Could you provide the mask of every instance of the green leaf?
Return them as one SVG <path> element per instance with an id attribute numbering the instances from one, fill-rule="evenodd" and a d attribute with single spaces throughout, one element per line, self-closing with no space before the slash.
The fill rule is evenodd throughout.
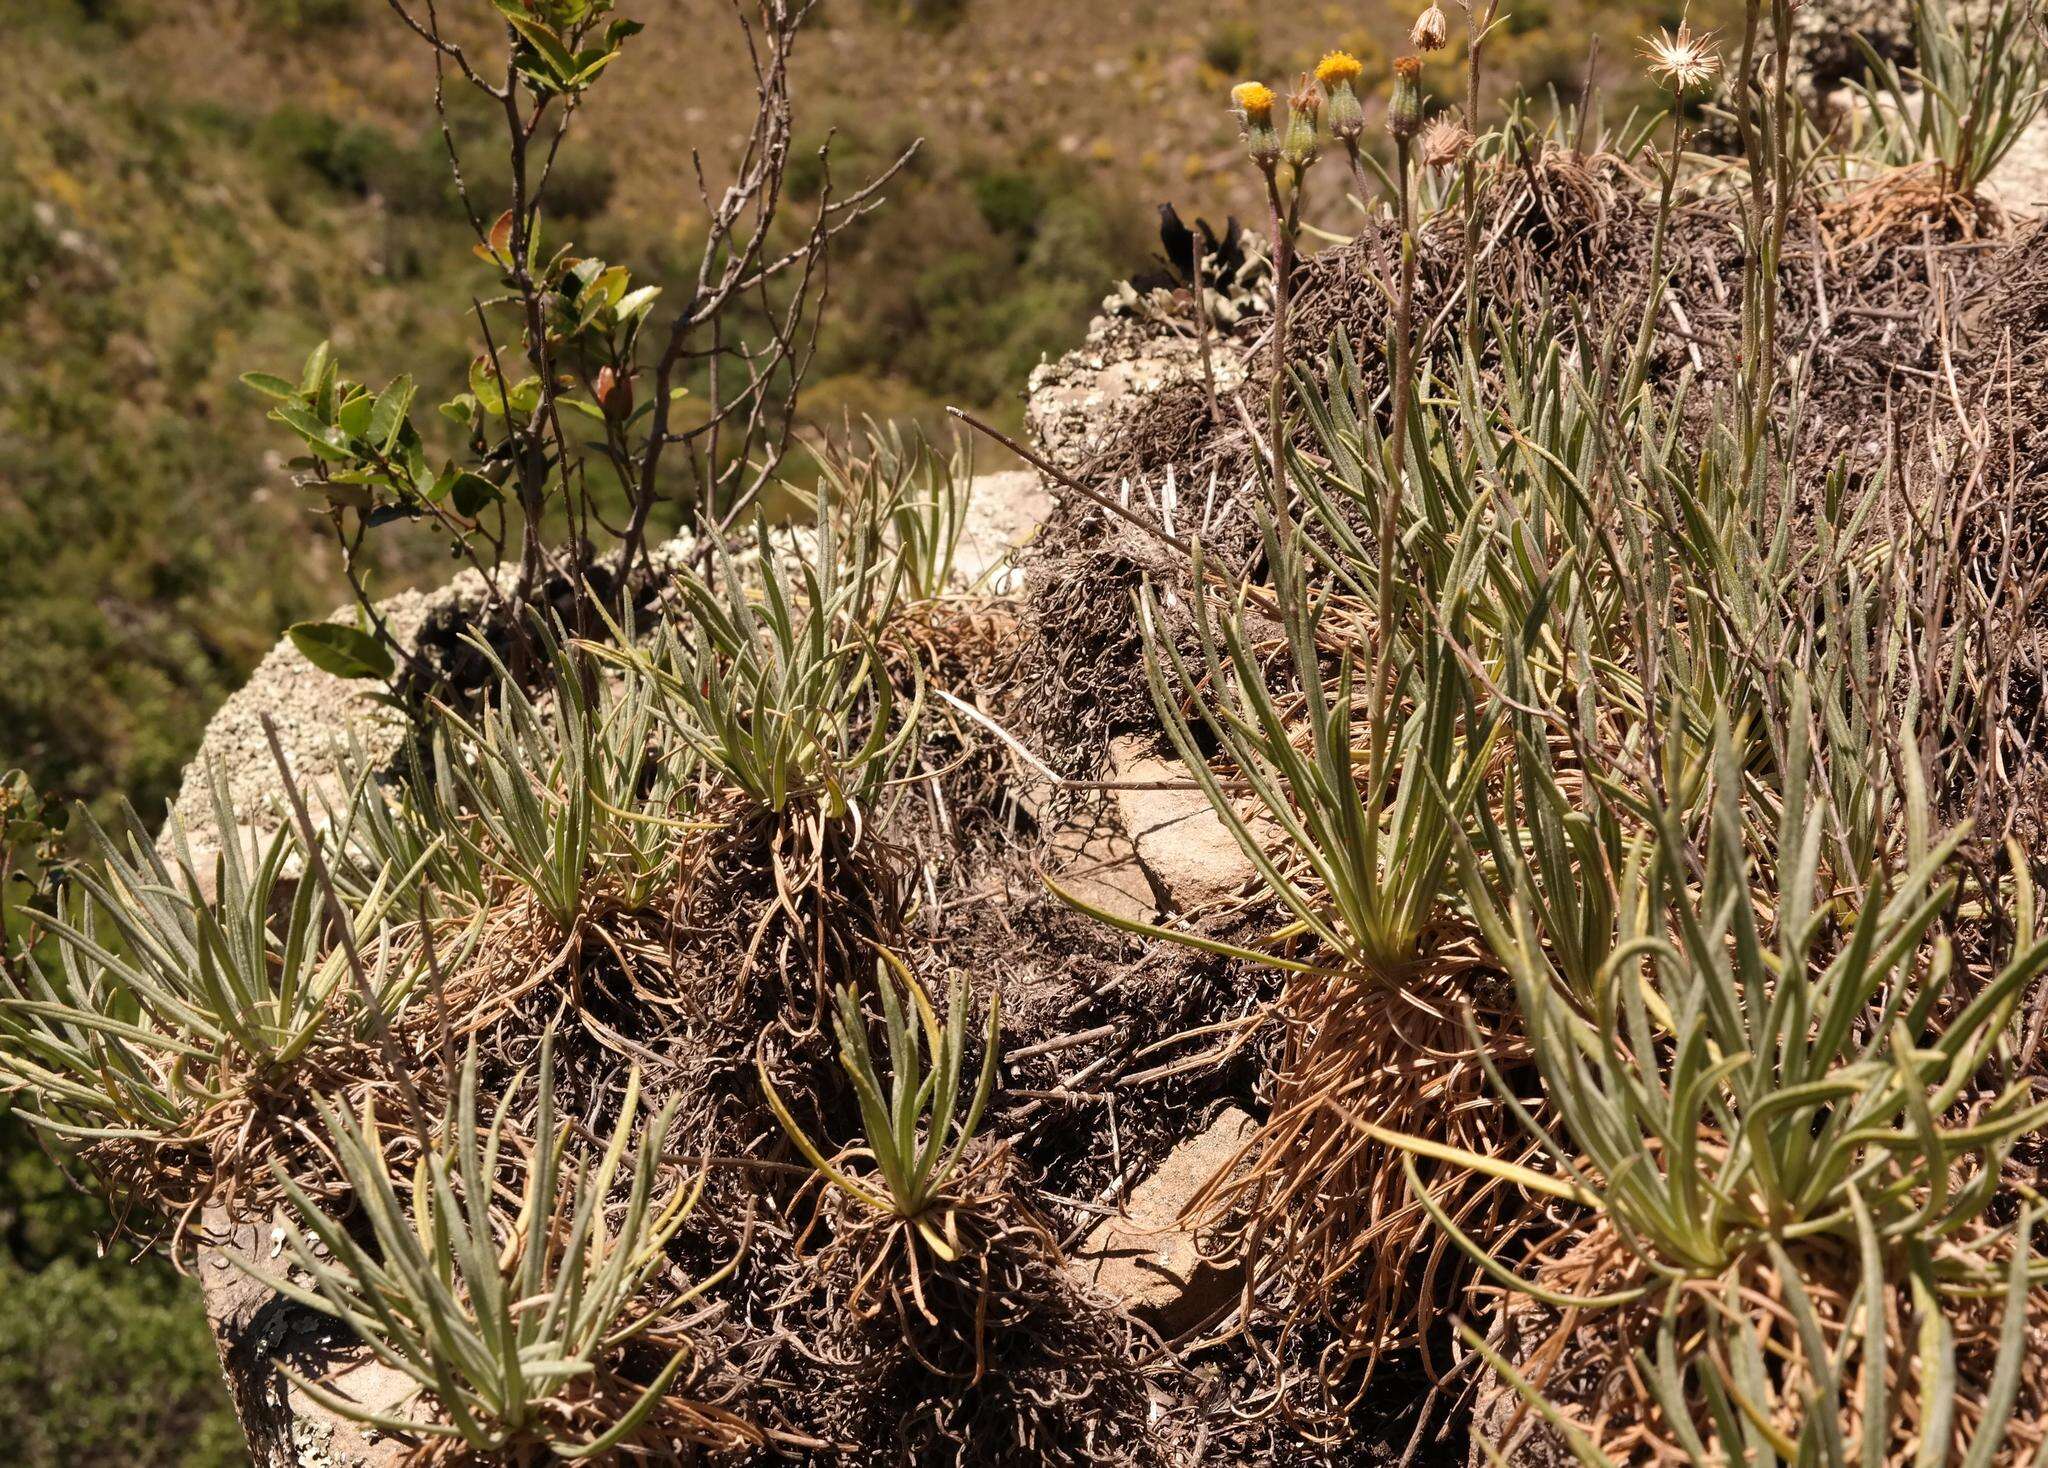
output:
<path id="1" fill-rule="evenodd" d="M 632 291 L 621 298 L 616 305 L 616 315 L 622 325 L 629 324 L 645 316 L 661 292 L 661 286 L 651 285 Z"/>
<path id="2" fill-rule="evenodd" d="M 481 476 L 469 471 L 460 471 L 449 486 L 455 508 L 462 515 L 473 518 L 498 499 L 501 492 L 499 487 Z"/>
<path id="3" fill-rule="evenodd" d="M 515 413 L 529 415 L 536 411 L 540 405 L 542 396 L 541 380 L 536 376 L 530 376 L 514 384 L 509 395 L 510 406 Z"/>
<path id="4" fill-rule="evenodd" d="M 428 471 L 424 445 L 417 432 L 408 421 L 402 427 L 397 440 L 397 456 L 403 467 L 406 478 L 415 486 L 430 478 Z"/>
<path id="5" fill-rule="evenodd" d="M 389 452 L 405 422 L 417 389 L 411 374 L 402 374 L 390 384 L 378 398 L 370 419 L 367 436 L 372 445 L 381 452 Z"/>
<path id="6" fill-rule="evenodd" d="M 578 68 L 574 58 L 551 29 L 528 16 L 514 11 L 505 11 L 505 17 L 508 22 L 546 62 L 556 80 L 566 82 L 574 76 Z"/>
<path id="7" fill-rule="evenodd" d="M 472 360 L 469 375 L 471 395 L 479 406 L 492 416 L 504 416 L 505 393 L 498 370 L 489 358 L 480 356 Z"/>
<path id="8" fill-rule="evenodd" d="M 331 343 L 324 341 L 308 356 L 299 388 L 300 395 L 310 397 L 316 393 L 333 368 Z"/>
<path id="9" fill-rule="evenodd" d="M 336 414 L 336 421 L 343 432 L 351 439 L 361 439 L 367 436 L 371 424 L 375 404 L 367 393 L 358 392 L 341 403 Z"/>
<path id="10" fill-rule="evenodd" d="M 287 380 L 272 374 L 257 372 L 241 373 L 240 381 L 246 386 L 269 397 L 286 402 L 296 402 L 299 398 L 298 390 Z"/>
<path id="11" fill-rule="evenodd" d="M 579 314 L 569 329 L 571 335 L 578 334 L 590 327 L 607 308 L 608 304 L 601 291 L 587 292 L 580 304 Z"/>
<path id="12" fill-rule="evenodd" d="M 613 266 L 603 271 L 596 279 L 594 283 L 607 305 L 616 305 L 622 300 L 630 283 L 630 273 L 625 267 Z"/>
<path id="13" fill-rule="evenodd" d="M 581 53 L 577 59 L 580 69 L 567 79 L 570 89 L 577 90 L 587 88 L 606 67 L 616 60 L 619 54 L 617 49 L 599 54 L 588 51 Z"/>
<path id="14" fill-rule="evenodd" d="M 322 422 L 307 410 L 294 404 L 275 408 L 270 415 L 273 419 L 290 427 L 302 437 L 319 457 L 334 461 L 346 461 L 349 457 L 346 445 L 346 435 L 339 429 Z"/>
<path id="15" fill-rule="evenodd" d="M 389 680 L 396 667 L 389 651 L 379 639 L 351 625 L 331 622 L 305 622 L 288 627 L 287 634 L 294 645 L 314 666 L 341 678 Z"/>

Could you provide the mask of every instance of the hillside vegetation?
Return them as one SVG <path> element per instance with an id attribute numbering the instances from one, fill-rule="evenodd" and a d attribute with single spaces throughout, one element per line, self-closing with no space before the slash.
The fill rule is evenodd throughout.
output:
<path id="1" fill-rule="evenodd" d="M 125 794 L 147 813 L 167 796 L 207 714 L 288 622 L 346 598 L 334 559 L 280 472 L 262 401 L 235 386 L 240 372 L 295 363 L 325 336 L 370 380 L 413 371 L 428 395 L 453 392 L 469 359 L 463 303 L 481 286 L 430 112 L 427 69 L 392 16 L 372 0 L 253 0 L 149 6 L 129 0 L 10 0 L 4 11 L 20 65 L 0 114 L 0 237 L 11 263 L 0 306 L 0 764 L 23 765 L 43 788 L 96 803 Z M 1026 373 L 1073 342 L 1113 280 L 1144 265 L 1155 246 L 1150 204 L 1175 199 L 1189 214 L 1252 210 L 1217 89 L 1335 29 L 1370 55 L 1388 13 L 1337 7 L 1270 18 L 1249 2 L 1207 6 L 1193 28 L 1163 5 L 963 4 L 930 19 L 850 0 L 826 8 L 798 54 L 799 125 L 812 146 L 837 128 L 839 167 L 849 178 L 921 136 L 927 143 L 883 211 L 843 242 L 810 410 L 825 425 L 844 412 L 934 419 L 944 402 L 1014 412 Z M 559 222 L 582 246 L 655 278 L 686 257 L 691 145 L 717 153 L 737 55 L 724 25 L 693 26 L 676 0 L 592 107 L 554 185 Z M 1551 3 L 1516 21 L 1505 54 L 1530 80 L 1571 82 L 1583 66 L 1584 7 Z M 386 588 L 443 574 L 421 549 L 387 548 Z M 1613 56 L 1640 17 L 1600 7 Z M 457 124 L 481 132 L 490 119 L 458 105 Z"/>

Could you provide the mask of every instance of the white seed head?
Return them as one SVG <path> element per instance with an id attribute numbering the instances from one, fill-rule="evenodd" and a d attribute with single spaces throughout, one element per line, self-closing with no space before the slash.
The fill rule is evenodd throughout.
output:
<path id="1" fill-rule="evenodd" d="M 1448 40 L 1448 21 L 1444 11 L 1435 3 L 1431 3 L 1417 18 L 1411 30 L 1410 40 L 1412 45 L 1420 52 L 1433 52 L 1444 48 Z"/>
<path id="2" fill-rule="evenodd" d="M 1680 94 L 1705 87 L 1713 78 L 1719 67 L 1719 58 L 1712 44 L 1712 32 L 1695 37 L 1691 32 L 1688 21 L 1680 21 L 1675 35 L 1660 29 L 1657 35 L 1644 40 L 1642 51 L 1649 61 L 1649 72 L 1675 93 Z"/>

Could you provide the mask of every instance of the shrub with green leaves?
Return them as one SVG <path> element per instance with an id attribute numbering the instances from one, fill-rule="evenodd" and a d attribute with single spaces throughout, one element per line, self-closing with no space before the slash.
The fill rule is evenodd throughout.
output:
<path id="1" fill-rule="evenodd" d="M 432 455 L 411 417 L 416 382 L 402 373 L 380 392 L 342 378 L 325 343 L 308 357 L 298 380 L 251 372 L 243 382 L 276 402 L 271 414 L 307 451 L 292 462 L 300 487 L 318 496 L 367 625 L 297 629 L 307 655 L 347 677 L 389 677 L 399 648 L 364 587 L 366 537 L 392 521 L 422 521 L 521 608 L 549 575 L 562 574 L 579 597 L 619 608 L 618 585 L 645 568 L 652 520 L 672 499 L 723 528 L 757 507 L 793 442 L 798 401 L 815 352 L 826 256 L 833 238 L 874 207 L 876 191 L 908 161 L 914 145 L 864 187 L 815 194 L 806 228 L 792 231 L 781 219 L 794 125 L 788 58 L 811 8 L 763 0 L 736 12 L 752 73 L 751 112 L 719 191 L 701 193 L 704 217 L 689 289 L 652 329 L 663 286 L 636 283 L 628 269 L 548 236 L 542 209 L 580 176 L 578 164 L 559 165 L 572 121 L 642 25 L 618 16 L 613 0 L 493 0 L 502 55 L 485 60 L 486 41 L 444 33 L 441 13 L 395 0 L 396 19 L 434 55 L 439 129 L 475 255 L 496 278 L 472 295 L 478 337 L 467 385 L 440 409 L 464 434 L 459 457 Z M 500 145 L 489 167 L 478 160 L 470 131 L 450 121 L 449 88 L 491 120 Z M 616 538 L 613 574 L 591 578 L 594 529 Z M 663 485 L 662 471 L 682 460 L 689 488 Z M 564 554 L 546 544 L 558 526 L 572 539 Z M 509 557 L 517 560 L 516 577 L 494 579 Z"/>
<path id="2" fill-rule="evenodd" d="M 410 418 L 417 388 L 411 376 L 401 375 L 380 391 L 341 377 L 329 343 L 323 343 L 307 358 L 297 383 L 259 371 L 243 374 L 243 383 L 276 401 L 268 416 L 297 435 L 310 455 L 300 466 L 322 485 L 330 511 L 359 511 L 366 526 L 382 520 L 444 513 L 443 505 L 472 519 L 499 499 L 500 485 L 449 464 L 436 471 L 428 462 L 424 440 Z M 463 403 L 457 413 L 531 411 L 538 400 L 530 383 L 501 384 L 486 363 L 471 371 L 473 402 Z"/>
<path id="3" fill-rule="evenodd" d="M 36 912 L 56 876 L 68 865 L 62 835 L 52 803 L 40 795 L 22 770 L 0 772 L 0 967 L 11 963 L 16 949 L 30 947 L 37 933 Z"/>
<path id="4" fill-rule="evenodd" d="M 245 1468 L 250 1455 L 219 1376 L 218 1359 L 193 1282 L 179 1277 L 161 1260 L 108 1259 L 95 1265 L 89 1247 L 34 1268 L 0 1256 L 0 1419 L 9 1425 L 9 1460 L 23 1468 L 78 1468 L 82 1465 L 129 1465 L 133 1468 Z M 84 1210 L 77 1236 L 88 1244 L 105 1222 Z"/>

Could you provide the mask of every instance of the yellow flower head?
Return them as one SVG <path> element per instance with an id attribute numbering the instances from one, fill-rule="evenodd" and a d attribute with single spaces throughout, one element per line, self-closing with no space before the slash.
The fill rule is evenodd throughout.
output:
<path id="1" fill-rule="evenodd" d="M 1361 63 L 1351 54 L 1333 50 L 1322 58 L 1315 71 L 1315 77 L 1328 100 L 1330 134 L 1350 148 L 1364 129 L 1364 112 L 1353 86 L 1362 69 Z"/>
<path id="2" fill-rule="evenodd" d="M 1314 74 L 1317 81 L 1326 89 L 1352 84 L 1362 71 L 1362 63 L 1349 53 L 1338 50 L 1327 53 L 1318 64 Z"/>
<path id="3" fill-rule="evenodd" d="M 1232 88 L 1231 95 L 1232 105 L 1248 125 L 1261 126 L 1269 124 L 1277 96 L 1270 87 L 1258 82 L 1243 82 Z"/>

